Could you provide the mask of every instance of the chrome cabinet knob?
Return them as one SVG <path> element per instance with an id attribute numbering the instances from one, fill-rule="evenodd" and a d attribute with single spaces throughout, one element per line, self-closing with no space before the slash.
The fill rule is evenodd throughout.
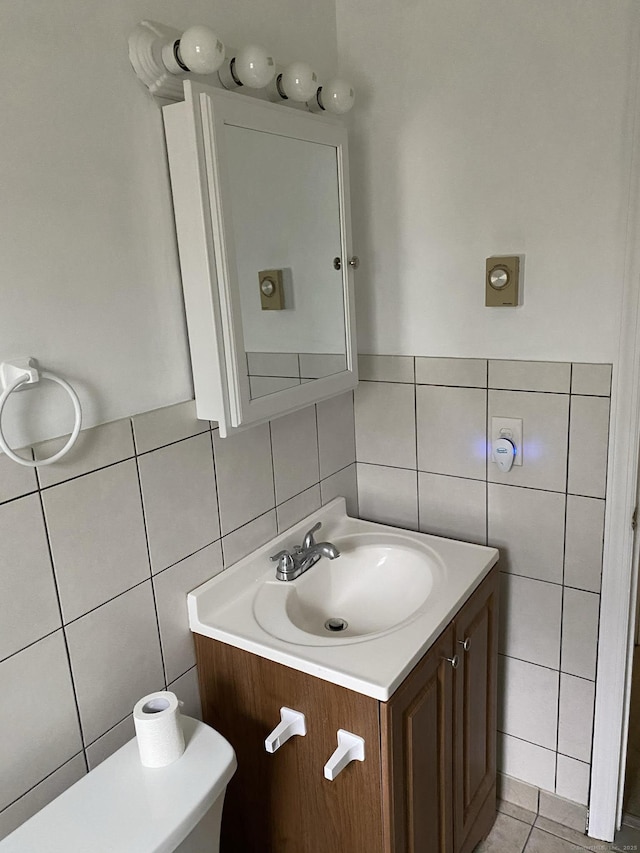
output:
<path id="1" fill-rule="evenodd" d="M 470 645 L 470 639 L 466 637 L 463 641 L 459 640 L 458 642 L 463 648 L 465 652 L 469 651 Z"/>
<path id="2" fill-rule="evenodd" d="M 456 653 L 452 658 L 445 658 L 443 659 L 450 663 L 452 668 L 455 669 L 459 666 L 459 657 Z"/>
<path id="3" fill-rule="evenodd" d="M 358 269 L 358 268 L 360 264 L 359 258 L 357 256 L 353 256 L 348 262 L 349 266 L 354 269 Z"/>

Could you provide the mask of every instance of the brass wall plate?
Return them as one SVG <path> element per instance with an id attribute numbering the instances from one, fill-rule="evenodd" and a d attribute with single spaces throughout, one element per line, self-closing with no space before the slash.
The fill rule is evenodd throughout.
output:
<path id="1" fill-rule="evenodd" d="M 520 256 L 500 256 L 486 258 L 485 295 L 486 299 L 485 305 L 489 307 L 497 307 L 501 306 L 512 307 L 518 306 L 520 269 Z"/>
<path id="2" fill-rule="evenodd" d="M 280 268 L 275 270 L 264 270 L 258 272 L 259 284 L 259 290 L 262 310 L 281 310 L 285 308 L 283 280 L 283 272 Z"/>

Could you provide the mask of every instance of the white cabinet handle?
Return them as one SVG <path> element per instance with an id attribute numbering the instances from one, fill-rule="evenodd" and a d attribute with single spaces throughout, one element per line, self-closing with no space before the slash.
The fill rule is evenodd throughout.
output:
<path id="1" fill-rule="evenodd" d="M 337 734 L 338 746 L 324 767 L 324 777 L 332 782 L 337 776 L 350 762 L 355 760 L 364 761 L 365 757 L 365 742 L 363 738 L 347 731 L 343 730 L 338 730 Z"/>
<path id="2" fill-rule="evenodd" d="M 302 736 L 306 735 L 306 722 L 304 714 L 286 707 L 280 708 L 281 721 L 265 740 L 265 748 L 267 752 L 273 753 L 289 739 L 293 736 L 298 735 Z"/>

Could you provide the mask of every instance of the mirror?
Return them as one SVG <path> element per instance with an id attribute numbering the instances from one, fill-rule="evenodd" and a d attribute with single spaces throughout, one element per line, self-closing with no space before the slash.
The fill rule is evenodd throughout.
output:
<path id="1" fill-rule="evenodd" d="M 336 148 L 227 124 L 225 131 L 233 232 L 241 310 L 241 319 L 251 400 L 312 380 L 346 370 L 346 345 L 342 273 L 335 268 L 335 258 L 341 255 L 340 210 Z"/>
<path id="2" fill-rule="evenodd" d="M 280 415 L 354 387 L 357 383 L 352 271 L 347 261 L 351 254 L 347 167 L 346 132 L 338 121 L 187 81 L 184 103 L 164 107 L 164 115 L 198 415 L 218 422 L 222 433 Z"/>

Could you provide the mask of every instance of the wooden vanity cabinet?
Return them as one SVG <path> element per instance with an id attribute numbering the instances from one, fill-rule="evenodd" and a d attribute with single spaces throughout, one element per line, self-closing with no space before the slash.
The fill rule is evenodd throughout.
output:
<path id="1" fill-rule="evenodd" d="M 469 853 L 488 833 L 495 819 L 497 647 L 498 587 L 495 567 L 386 703 L 374 699 L 203 636 L 195 635 L 204 720 L 223 734 L 237 751 L 238 769 L 227 790 L 223 814 L 221 849 L 224 853 L 397 853 Z M 343 728 L 365 738 L 365 762 L 353 762 L 331 782 L 323 778 L 323 767 L 337 746 L 337 730 Z M 305 713 L 308 735 L 290 739 L 273 755 L 264 750 L 264 739 L 279 721 L 282 705 Z"/>

